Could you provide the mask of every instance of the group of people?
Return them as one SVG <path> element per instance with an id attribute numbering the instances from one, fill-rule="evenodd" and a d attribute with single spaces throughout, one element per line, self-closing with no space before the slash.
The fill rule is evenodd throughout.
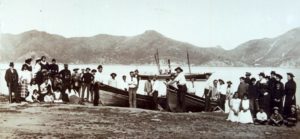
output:
<path id="1" fill-rule="evenodd" d="M 136 92 L 138 87 L 139 81 L 138 75 L 140 71 L 136 70 L 130 72 L 130 79 L 128 80 L 126 79 L 126 75 L 122 75 L 122 82 L 116 80 L 117 73 L 111 73 L 111 78 L 105 77 L 106 76 L 102 73 L 103 69 L 102 65 L 100 65 L 95 69 L 85 68 L 87 69 L 81 69 L 81 72 L 79 72 L 79 68 L 75 68 L 72 73 L 68 68 L 68 64 L 64 64 L 64 69 L 60 70 L 54 58 L 51 64 L 48 63 L 46 57 L 44 56 L 37 60 L 32 65 L 32 58 L 26 59 L 24 64 L 22 66 L 21 71 L 18 75 L 18 71 L 14 68 L 14 64 L 12 61 L 9 65 L 9 69 L 6 70 L 5 78 L 9 92 L 9 101 L 19 103 L 22 101 L 32 102 L 59 103 L 73 103 L 84 104 L 84 102 L 91 102 L 97 107 L 101 102 L 99 96 L 99 91 L 101 86 L 106 85 L 122 89 L 129 92 L 129 103 L 130 107 L 136 107 Z"/>
<path id="2" fill-rule="evenodd" d="M 246 72 L 245 77 L 240 77 L 240 83 L 237 89 L 237 91 L 233 91 L 232 86 L 232 82 L 228 80 L 227 85 L 222 79 L 214 80 L 212 84 L 208 84 L 204 91 L 204 93 L 206 104 L 205 110 L 210 112 L 210 102 L 215 100 L 218 104 L 218 107 L 226 113 L 229 113 L 227 121 L 243 123 L 268 124 L 279 126 L 285 123 L 288 126 L 293 126 L 297 123 L 296 100 L 296 83 L 294 80 L 295 76 L 291 73 L 287 73 L 287 81 L 284 85 L 281 81 L 283 77 L 279 74 L 274 71 L 271 71 L 270 76 L 266 76 L 263 72 L 259 73 L 259 79 L 257 80 L 253 77 L 251 77 L 251 72 Z"/>
<path id="3" fill-rule="evenodd" d="M 6 70 L 5 78 L 9 91 L 10 97 L 10 102 L 19 102 L 23 101 L 34 102 L 61 103 L 75 103 L 82 104 L 85 102 L 93 102 L 94 106 L 99 106 L 99 91 L 102 85 L 107 85 L 127 91 L 129 92 L 129 107 L 137 107 L 136 100 L 136 95 L 140 80 L 139 74 L 139 70 L 131 71 L 129 79 L 123 74 L 121 82 L 116 80 L 117 73 L 111 73 L 110 79 L 104 76 L 102 64 L 95 69 L 88 68 L 79 70 L 78 68 L 73 69 L 73 73 L 68 69 L 68 65 L 64 63 L 64 69 L 59 71 L 59 67 L 56 63 L 55 58 L 50 65 L 46 60 L 46 56 L 42 56 L 41 59 L 36 60 L 34 66 L 32 66 L 32 58 L 26 59 L 22 66 L 20 76 L 14 67 L 14 63 L 10 63 L 10 68 Z M 215 80 L 207 85 L 204 90 L 205 106 L 205 111 L 212 111 L 211 101 L 218 102 L 218 108 L 229 114 L 228 120 L 233 122 L 266 124 L 279 125 L 285 123 L 289 126 L 295 125 L 297 121 L 296 102 L 296 85 L 293 73 L 287 73 L 287 77 L 288 81 L 284 85 L 281 81 L 283 77 L 272 70 L 270 76 L 266 76 L 263 72 L 259 74 L 259 79 L 251 78 L 251 73 L 247 72 L 245 77 L 240 77 L 240 83 L 236 92 L 233 91 L 231 81 L 224 82 L 222 79 Z M 185 93 L 195 93 L 194 79 L 191 79 L 189 86 L 182 68 L 176 67 L 176 74 L 171 74 L 170 78 L 165 81 L 164 88 L 162 89 L 160 83 L 156 81 L 156 77 L 147 80 L 144 85 L 144 90 L 147 95 L 153 96 L 155 102 L 157 105 L 157 98 L 160 91 L 172 86 L 177 88 L 177 112 L 185 112 Z M 14 94 L 14 99 L 12 99 L 11 94 Z"/>

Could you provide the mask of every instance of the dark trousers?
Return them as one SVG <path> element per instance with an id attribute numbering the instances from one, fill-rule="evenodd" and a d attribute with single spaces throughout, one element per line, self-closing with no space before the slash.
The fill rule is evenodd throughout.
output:
<path id="1" fill-rule="evenodd" d="M 211 97 L 209 89 L 205 89 L 204 91 L 205 97 L 205 109 L 206 113 L 208 111 L 210 111 L 210 102 L 211 100 L 210 99 Z"/>
<path id="2" fill-rule="evenodd" d="M 89 83 L 84 83 L 82 86 L 82 91 L 81 98 L 84 99 L 85 90 L 87 90 L 87 101 L 89 101 L 90 89 L 91 91 L 90 87 L 91 89 L 91 84 Z"/>
<path id="3" fill-rule="evenodd" d="M 185 94 L 187 93 L 187 89 L 186 85 L 178 85 L 177 98 L 177 111 L 180 112 L 185 112 Z"/>
<path id="4" fill-rule="evenodd" d="M 137 107 L 136 102 L 136 93 L 137 89 L 135 88 L 129 88 L 129 92 L 128 90 L 129 94 L 129 107 L 137 108 L 135 107 Z"/>
<path id="5" fill-rule="evenodd" d="M 67 89 L 70 93 L 71 91 L 71 83 L 63 83 L 62 92 L 61 91 L 62 99 L 64 102 L 69 102 L 68 94 L 66 92 Z"/>
<path id="6" fill-rule="evenodd" d="M 152 95 L 153 95 L 154 109 L 158 109 L 158 91 L 154 91 Z"/>
<path id="7" fill-rule="evenodd" d="M 255 122 L 255 124 L 260 125 L 266 125 L 268 121 L 266 119 L 265 121 L 259 120 L 256 119 Z"/>
<path id="8" fill-rule="evenodd" d="M 94 106 L 98 106 L 99 105 L 100 91 L 100 86 L 97 84 L 95 84 L 94 89 L 94 97 L 93 104 Z"/>
<path id="9" fill-rule="evenodd" d="M 219 105 L 222 110 L 225 111 L 225 107 L 226 95 L 220 94 Z"/>

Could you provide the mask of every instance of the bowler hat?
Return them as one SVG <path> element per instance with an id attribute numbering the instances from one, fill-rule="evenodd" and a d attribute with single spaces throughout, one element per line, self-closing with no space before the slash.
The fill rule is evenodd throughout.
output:
<path id="1" fill-rule="evenodd" d="M 9 66 L 12 67 L 14 66 L 14 63 L 12 62 L 10 62 Z"/>
<path id="2" fill-rule="evenodd" d="M 276 75 L 276 72 L 275 71 L 271 71 L 271 75 Z"/>
<path id="3" fill-rule="evenodd" d="M 292 78 L 295 77 L 293 73 L 288 73 L 286 74 L 292 77 Z"/>
<path id="4" fill-rule="evenodd" d="M 177 67 L 176 69 L 175 67 L 175 71 L 180 70 L 180 72 L 183 72 L 183 69 L 181 67 Z"/>

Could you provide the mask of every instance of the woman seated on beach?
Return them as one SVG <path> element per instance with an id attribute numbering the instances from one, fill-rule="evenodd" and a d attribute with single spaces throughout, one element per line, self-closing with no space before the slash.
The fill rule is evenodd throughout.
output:
<path id="1" fill-rule="evenodd" d="M 257 112 L 256 117 L 255 124 L 266 125 L 268 121 L 268 119 L 267 115 L 262 108 L 261 108 L 259 112 Z"/>
<path id="2" fill-rule="evenodd" d="M 239 113 L 239 123 L 247 124 L 248 123 L 253 123 L 253 119 L 250 111 L 250 102 L 247 96 L 247 94 L 244 94 L 243 99 L 241 102 L 241 111 Z"/>
<path id="3" fill-rule="evenodd" d="M 279 108 L 278 107 L 274 107 L 274 113 L 271 115 L 270 120 L 270 125 L 275 126 L 281 126 L 283 124 L 283 120 L 284 120 L 282 116 L 278 111 Z"/>
<path id="4" fill-rule="evenodd" d="M 291 113 L 288 115 L 286 121 L 285 119 L 285 124 L 287 127 L 291 127 L 296 126 L 298 116 L 297 118 L 297 116 L 296 107 L 297 106 L 293 105 L 291 107 Z"/>
<path id="5" fill-rule="evenodd" d="M 49 91 L 51 93 L 52 92 L 51 83 L 50 79 L 46 79 L 40 86 L 41 93 L 40 94 L 40 99 L 41 97 L 40 101 L 43 101 L 45 95 L 47 95 Z"/>
<path id="6" fill-rule="evenodd" d="M 47 103 L 54 103 L 54 98 L 51 92 L 48 92 L 47 95 L 44 96 L 44 102 Z"/>
<path id="7" fill-rule="evenodd" d="M 240 109 L 241 99 L 238 98 L 238 94 L 236 92 L 233 96 L 233 98 L 229 101 L 230 107 L 230 111 L 228 117 L 228 119 L 226 120 L 233 122 L 238 122 L 239 118 L 238 116 Z"/>
<path id="8" fill-rule="evenodd" d="M 39 95 L 37 89 L 36 89 L 32 91 L 34 92 L 33 93 L 28 95 L 26 98 L 26 101 L 31 103 L 40 102 L 38 99 Z"/>

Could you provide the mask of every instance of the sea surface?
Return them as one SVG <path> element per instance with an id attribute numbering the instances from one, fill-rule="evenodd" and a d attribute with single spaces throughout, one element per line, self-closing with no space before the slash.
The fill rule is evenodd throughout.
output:
<path id="1" fill-rule="evenodd" d="M 222 79 L 226 82 L 230 80 L 233 82 L 233 90 L 236 91 L 239 83 L 239 78 L 245 75 L 245 72 L 251 72 L 253 77 L 257 79 L 260 72 L 264 72 L 268 75 L 273 70 L 282 75 L 283 75 L 283 80 L 284 84 L 287 81 L 286 76 L 286 72 L 292 72 L 296 76 L 295 80 L 298 86 L 296 94 L 297 100 L 297 104 L 300 105 L 300 69 L 292 68 L 286 68 L 252 67 L 204 67 L 196 66 L 191 68 L 191 73 L 198 73 L 213 72 L 212 76 L 206 81 L 199 81 L 195 83 L 196 89 L 196 94 L 199 96 L 203 96 L 203 91 L 206 84 L 211 83 L 215 79 Z M 117 75 L 116 79 L 121 80 L 122 76 L 125 75 L 129 78 L 129 72 L 138 69 L 140 72 L 140 74 L 154 74 L 154 75 L 158 73 L 157 67 L 152 65 L 103 65 L 103 72 L 107 77 L 107 79 L 110 78 L 110 74 L 114 71 Z M 5 79 L 4 80 L 5 71 L 8 67 L 8 63 L 0 63 L 0 93 L 4 94 L 8 94 L 8 88 L 7 90 Z M 96 69 L 98 65 L 93 64 L 81 65 L 76 65 L 72 64 L 68 66 L 71 71 L 76 68 L 84 69 L 88 67 L 92 69 Z M 145 94 L 143 90 L 144 90 L 144 81 L 141 81 L 138 91 L 139 94 Z M 15 64 L 15 67 L 19 72 L 22 64 Z M 182 66 L 184 72 L 188 72 L 188 66 Z M 64 65 L 59 64 L 60 69 L 62 69 Z M 167 69 L 167 67 L 162 67 L 162 69 Z M 172 67 L 173 69 L 177 67 Z M 163 83 L 160 84 L 163 85 Z"/>

